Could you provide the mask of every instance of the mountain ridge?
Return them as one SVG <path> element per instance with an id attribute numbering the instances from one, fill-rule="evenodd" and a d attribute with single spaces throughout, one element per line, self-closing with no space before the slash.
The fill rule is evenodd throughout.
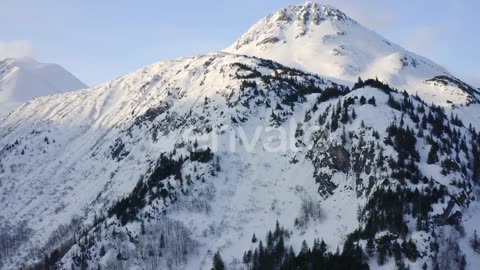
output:
<path id="1" fill-rule="evenodd" d="M 438 76 L 445 76 L 458 80 L 444 68 L 425 58 L 404 49 L 374 32 L 364 27 L 337 9 L 327 5 L 323 5 L 312 2 L 308 2 L 303 5 L 294 5 L 271 14 L 255 24 L 233 44 L 223 51 L 270 59 L 280 63 L 331 78 L 336 79 L 351 85 L 360 77 L 367 78 L 378 78 L 397 88 L 407 90 L 411 95 L 419 94 L 422 98 L 445 106 L 470 104 L 479 98 L 478 93 L 472 94 L 467 93 L 456 87 L 443 87 L 433 86 L 430 80 Z M 441 97 L 433 93 L 442 91 Z"/>
<path id="2" fill-rule="evenodd" d="M 480 263 L 478 252 L 472 245 L 479 220 L 480 134 L 445 101 L 451 96 L 426 99 L 393 86 L 380 78 L 357 78 L 345 85 L 315 72 L 307 72 L 264 58 L 224 52 L 216 52 L 205 55 L 158 62 L 95 87 L 33 99 L 0 121 L 0 266 L 6 269 L 87 269 L 91 268 L 114 269 L 209 269 L 222 263 L 227 269 L 293 269 L 315 265 L 315 258 L 330 262 L 355 263 L 345 269 L 424 269 L 475 269 Z M 447 83 L 456 94 L 465 93 L 454 105 L 475 110 L 477 104 L 466 105 L 471 89 L 448 76 L 436 78 L 430 86 L 443 95 Z M 342 18 L 340 14 L 328 9 L 328 14 Z"/>

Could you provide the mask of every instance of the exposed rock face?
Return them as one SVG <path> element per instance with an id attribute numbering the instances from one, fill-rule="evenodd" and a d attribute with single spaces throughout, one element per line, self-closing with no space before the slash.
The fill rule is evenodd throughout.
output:
<path id="1" fill-rule="evenodd" d="M 341 146 L 332 146 L 328 151 L 330 155 L 332 168 L 342 172 L 347 173 L 350 168 L 350 156 L 349 152 L 343 147 Z"/>

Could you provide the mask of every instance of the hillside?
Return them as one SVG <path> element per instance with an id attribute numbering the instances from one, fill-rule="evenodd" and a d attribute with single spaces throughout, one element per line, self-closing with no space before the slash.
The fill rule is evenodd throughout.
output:
<path id="1" fill-rule="evenodd" d="M 479 222 L 480 134 L 472 124 L 478 112 L 477 93 L 471 87 L 428 60 L 415 55 L 416 66 L 397 71 L 387 66 L 380 68 L 395 75 L 388 78 L 349 71 L 333 59 L 324 60 L 344 70 L 335 75 L 330 68 L 314 70 L 294 58 L 270 60 L 255 51 L 249 56 L 241 53 L 219 52 L 156 63 L 95 87 L 37 98 L 26 103 L 6 116 L 0 124 L 0 268 L 5 269 L 413 269 L 477 269 L 480 264 L 480 243 L 476 232 Z M 270 36 L 272 29 L 305 34 L 285 36 L 283 40 L 263 44 L 308 44 L 299 40 L 328 27 L 351 27 L 347 35 L 360 41 L 350 43 L 356 47 L 365 37 L 379 39 L 337 9 L 308 2 L 304 5 L 290 7 L 265 18 L 243 37 L 247 41 Z M 430 85 L 421 92 L 399 88 L 397 77 Z M 345 58 L 346 63 L 357 63 L 362 71 L 372 59 L 365 46 L 356 52 L 367 60 Z M 392 44 L 394 49 L 414 58 L 410 53 Z M 239 50 L 251 43 L 237 42 Z M 426 72 L 409 70 L 417 67 Z"/>

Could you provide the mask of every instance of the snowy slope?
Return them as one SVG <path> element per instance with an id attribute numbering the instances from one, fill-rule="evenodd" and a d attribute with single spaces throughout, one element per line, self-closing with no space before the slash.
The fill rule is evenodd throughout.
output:
<path id="1" fill-rule="evenodd" d="M 420 97 L 399 92 L 375 79 L 356 82 L 359 73 L 365 80 L 372 60 L 390 53 L 375 34 L 363 28 L 336 9 L 308 3 L 302 6 L 288 8 L 267 18 L 268 26 L 245 35 L 245 47 L 258 36 L 266 44 L 289 46 L 326 59 L 319 70 L 309 70 L 305 61 L 294 57 L 277 60 L 302 69 L 298 70 L 269 60 L 223 52 L 156 63 L 96 87 L 42 97 L 29 101 L 0 121 L 0 269 L 49 269 L 129 269 L 211 269 L 213 254 L 219 250 L 229 269 L 250 269 L 252 264 L 241 259 L 244 252 L 259 247 L 252 240 L 252 234 L 262 241 L 278 222 L 289 232 L 284 244 L 299 252 L 305 239 L 310 246 L 314 238 L 324 239 L 331 253 L 352 240 L 364 251 L 368 240 L 388 248 L 401 247 L 399 258 L 392 255 L 378 261 L 381 252 L 363 258 L 372 269 L 392 269 L 399 265 L 420 270 L 425 263 L 431 270 L 437 263 L 442 269 L 459 269 L 463 255 L 467 269 L 479 269 L 478 253 L 469 246 L 478 222 L 480 169 L 480 135 L 467 124 L 477 119 L 479 104 L 461 105 L 474 102 L 476 94 L 469 86 L 454 78 L 443 69 L 392 44 L 394 55 L 381 63 L 379 70 L 388 74 L 390 84 L 426 85 Z M 349 57 L 329 57 L 318 43 L 307 43 L 309 37 L 337 30 L 349 34 L 337 34 L 327 42 L 351 35 Z M 395 52 L 411 58 L 399 69 L 394 67 L 401 58 Z M 456 104 L 459 118 L 442 107 Z M 415 247 L 414 259 L 405 247 L 407 242 Z M 289 39 L 281 41 L 269 37 L 273 33 Z M 275 47 L 281 57 L 290 51 Z M 371 41 L 376 50 L 360 44 Z M 331 80 L 316 74 L 325 73 Z M 275 50 L 267 46 L 265 52 Z"/>
<path id="2" fill-rule="evenodd" d="M 337 85 L 340 92 L 325 99 L 321 94 L 335 83 L 268 61 L 224 53 L 212 54 L 157 63 L 97 87 L 35 99 L 8 115 L 0 125 L 0 177 L 2 185 L 0 196 L 0 218 L 2 243 L 9 243 L 9 248 L 0 248 L 5 269 L 14 269 L 43 260 L 44 256 L 63 250 L 56 266 L 69 270 L 71 266 L 110 269 L 210 269 L 213 252 L 220 251 L 230 270 L 247 267 L 241 260 L 243 252 L 256 246 L 250 241 L 254 232 L 262 240 L 277 220 L 291 233 L 287 243 L 299 251 L 304 239 L 323 238 L 332 252 L 343 244 L 353 231 L 364 226 L 373 210 L 366 208 L 376 190 L 387 187 L 408 190 L 433 188 L 443 190 L 442 200 L 432 203 L 428 218 L 438 234 L 415 229 L 415 220 L 407 213 L 405 219 L 409 231 L 404 240 L 414 241 L 419 252 L 428 255 L 413 261 L 405 259 L 405 264 L 419 270 L 423 263 L 433 264 L 430 258 L 450 248 L 447 243 L 440 245 L 440 252 L 430 248 L 435 241 L 447 241 L 456 230 L 452 225 L 435 223 L 436 216 L 450 216 L 459 211 L 465 213 L 463 220 L 465 236 L 462 240 L 467 243 L 472 235 L 479 207 L 472 194 L 476 189 L 471 169 L 442 172 L 442 161 L 458 159 L 459 167 L 473 162 L 471 146 L 459 147 L 460 140 L 471 141 L 475 135 L 457 121 L 453 127 L 461 136 L 451 135 L 449 118 L 417 98 L 364 84 L 350 92 Z M 393 137 L 386 128 L 391 122 L 414 133 L 433 134 L 435 119 L 439 119 L 446 130 L 430 139 L 419 135 L 414 147 L 419 156 L 408 167 L 428 180 L 395 179 L 403 169 L 389 165 L 400 155 L 397 140 L 387 142 Z M 204 136 L 216 137 L 218 144 L 209 146 L 213 149 L 212 156 L 201 160 L 192 155 L 197 141 L 202 148 Z M 282 127 L 296 147 L 272 151 L 282 140 L 268 129 Z M 426 162 L 433 140 L 440 146 L 439 159 L 432 164 Z M 469 255 L 467 261 L 473 270 L 478 263 L 466 245 L 459 251 Z M 371 269 L 389 269 L 395 264 L 392 257 L 380 268 L 372 257 Z M 418 125 L 418 118 L 428 117 L 424 125 Z M 445 210 L 450 200 L 454 202 L 450 210 Z M 398 107 L 390 99 L 407 105 Z M 259 143 L 248 146 L 256 137 Z M 460 150 L 453 150 L 449 140 Z M 339 126 L 333 129 L 334 117 Z M 144 203 L 136 206 L 137 197 Z"/>
<path id="3" fill-rule="evenodd" d="M 5 146 L 0 153 L 0 178 L 2 182 L 0 223 L 4 232 L 13 234 L 17 224 L 24 222 L 32 233 L 29 243 L 39 248 L 43 246 L 49 237 L 59 226 L 69 222 L 73 217 L 104 210 L 117 199 L 128 194 L 141 176 L 145 174 L 162 153 L 171 151 L 176 143 L 181 142 L 185 129 L 194 129 L 203 133 L 206 128 L 221 126 L 235 118 L 242 122 L 253 114 L 263 120 L 269 113 L 266 108 L 249 108 L 235 104 L 253 103 L 257 98 L 262 104 L 270 99 L 273 107 L 277 96 L 289 88 L 265 93 L 261 96 L 248 98 L 242 94 L 242 76 L 248 76 L 248 72 L 237 70 L 236 62 L 255 67 L 262 73 L 273 74 L 282 70 L 278 64 L 222 53 L 215 53 L 210 55 L 158 63 L 98 87 L 40 98 L 30 101 L 19 109 L 8 115 L 0 125 L 0 142 Z M 332 85 L 314 76 L 300 73 L 299 80 L 313 80 L 318 87 Z"/>
<path id="4" fill-rule="evenodd" d="M 29 100 L 38 97 L 77 89 L 86 88 L 87 86 L 59 65 L 39 63 L 33 59 L 25 57 L 26 58 L 10 58 L 0 61 L 0 115 L 5 114 Z"/>
<path id="5" fill-rule="evenodd" d="M 444 76 L 454 78 L 446 69 L 425 58 L 408 51 L 361 25 L 336 8 L 326 5 L 321 5 L 314 2 L 308 2 L 303 5 L 289 7 L 276 12 L 261 20 L 250 28 L 242 37 L 224 51 L 269 59 L 310 72 L 352 83 L 356 81 L 359 76 L 363 78 L 378 78 L 401 90 L 405 89 L 413 95 L 417 93 L 423 98 L 436 104 L 445 106 L 465 104 L 478 101 L 479 91 L 472 88 L 472 92 L 466 92 L 453 84 L 442 85 L 430 80 L 438 76 Z"/>

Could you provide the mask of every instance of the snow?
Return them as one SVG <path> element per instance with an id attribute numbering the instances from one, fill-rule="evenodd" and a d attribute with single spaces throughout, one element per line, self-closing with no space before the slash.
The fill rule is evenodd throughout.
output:
<path id="1" fill-rule="evenodd" d="M 5 114 L 18 107 L 23 103 L 33 98 L 68 91 L 86 88 L 87 86 L 59 65 L 40 63 L 31 58 L 26 57 L 22 58 L 10 58 L 0 61 L 0 116 Z"/>
<path id="2" fill-rule="evenodd" d="M 223 51 L 239 54 L 249 55 L 276 61 L 283 64 L 334 79 L 341 83 L 353 84 L 359 76 L 365 79 L 378 77 L 379 80 L 386 82 L 390 85 L 401 90 L 406 90 L 413 95 L 417 94 L 428 102 L 433 102 L 438 105 L 449 106 L 453 104 L 466 104 L 467 96 L 461 89 L 440 85 L 431 86 L 426 81 L 440 75 L 453 76 L 444 68 L 425 58 L 406 50 L 376 33 L 364 27 L 338 10 L 328 5 L 321 5 L 314 2 L 308 2 L 304 5 L 293 6 L 274 13 L 256 23 L 237 41 Z M 262 42 L 277 37 L 279 42 Z M 342 14 L 340 18 L 330 14 Z"/>
<path id="3" fill-rule="evenodd" d="M 321 159 L 330 146 L 341 145 L 342 128 L 330 133 L 326 128 L 318 142 L 309 133 L 297 139 L 308 145 L 314 145 L 315 149 L 288 150 L 276 153 L 267 150 L 265 146 L 280 141 L 264 133 L 255 136 L 258 127 L 271 127 L 270 115 L 281 102 L 280 94 L 268 89 L 259 78 L 252 79 L 264 93 L 248 96 L 253 90 L 242 88 L 242 81 L 237 76 L 248 76 L 252 71 L 240 70 L 235 64 L 240 63 L 254 68 L 264 76 L 282 72 L 281 66 L 268 66 L 261 60 L 237 54 L 253 55 L 274 60 L 321 76 L 303 73 L 295 78 L 301 81 L 313 81 L 321 89 L 334 84 L 324 76 L 351 86 L 359 76 L 366 78 L 375 76 L 411 93 L 417 93 L 428 102 L 448 107 L 454 105 L 461 119 L 479 126 L 478 103 L 466 106 L 469 96 L 458 87 L 425 81 L 439 75 L 452 75 L 431 61 L 407 51 L 366 29 L 333 7 L 310 3 L 285 9 L 262 20 L 226 51 L 156 63 L 96 87 L 58 94 L 37 91 L 50 95 L 30 100 L 0 120 L 0 225 L 9 233 L 9 225 L 25 222 L 32 232 L 27 245 L 23 245 L 7 262 L 7 267 L 16 268 L 25 261 L 32 262 L 31 249 L 42 249 L 56 229 L 77 216 L 87 228 L 95 214 L 106 211 L 116 201 L 130 194 L 140 178 L 148 176 L 160 155 L 176 150 L 175 158 L 188 155 L 187 133 L 206 134 L 209 127 L 219 137 L 214 157 L 219 159 L 221 170 L 212 175 L 212 165 L 188 161 L 182 168 L 182 175 L 205 176 L 205 182 L 196 179 L 191 186 L 181 185 L 171 177 L 165 181 L 185 193 L 173 204 L 158 200 L 141 211 L 152 214 L 158 226 L 165 224 L 189 231 L 191 240 L 199 245 L 179 269 L 211 269 L 211 255 L 219 249 L 226 262 L 239 260 L 244 251 L 252 248 L 251 238 L 253 233 L 262 241 L 268 230 L 273 230 L 277 221 L 293 234 L 288 243 L 298 252 L 303 240 L 311 241 L 316 237 L 324 239 L 331 252 L 342 246 L 346 236 L 360 226 L 356 212 L 369 200 L 364 192 L 357 192 L 357 177 L 348 172 L 334 171 L 327 167 L 319 170 L 332 173 L 330 181 L 336 185 L 335 191 L 328 196 L 320 196 L 313 162 L 308 154 Z M 308 121 L 304 120 L 319 94 L 307 94 L 305 102 L 283 107 L 287 119 L 302 124 L 303 131 L 317 126 L 319 117 L 340 100 L 375 97 L 377 105 L 354 103 L 357 118 L 345 124 L 345 132 L 355 135 L 348 139 L 344 146 L 350 152 L 360 151 L 359 140 L 376 143 L 385 149 L 385 157 L 396 156 L 394 149 L 382 141 L 387 135 L 386 126 L 402 118 L 402 113 L 387 106 L 388 94 L 371 87 L 365 87 L 321 103 Z M 429 148 L 424 139 L 418 139 L 417 146 L 420 156 L 419 168 L 423 174 L 448 187 L 452 195 L 462 192 L 448 183 L 459 175 L 442 176 L 439 164 L 431 165 L 425 163 Z M 2 77 L 10 88 L 20 85 L 18 95 L 31 88 L 34 81 L 26 80 L 21 70 L 38 70 L 30 60 L 25 60 Z M 305 200 L 320 205 L 323 215 L 300 228 L 293 223 Z M 91 248 L 96 252 L 101 244 L 115 246 L 100 261 L 116 260 L 117 249 L 141 249 L 133 243 L 122 246 L 120 240 L 107 238 Z M 475 203 L 463 216 L 467 235 L 471 235 L 478 222 L 479 205 Z M 149 269 L 138 257 L 133 256 L 127 263 L 131 269 Z M 359 178 L 374 176 L 380 181 L 392 173 L 388 171 L 360 173 Z M 139 221 L 124 226 L 134 236 L 141 237 Z M 426 249 L 422 241 L 428 236 L 415 232 L 407 236 L 419 242 L 420 249 Z M 393 259 L 380 268 L 373 259 L 369 265 L 374 269 L 389 269 L 394 267 Z M 78 249 L 76 245 L 62 260 L 68 266 Z M 108 227 L 103 234 L 110 234 L 116 217 L 107 218 Z M 469 265 L 478 265 L 478 258 L 468 252 Z M 432 206 L 435 214 L 443 213 L 444 203 Z M 417 131 L 416 124 L 406 116 L 405 125 Z M 292 121 L 285 121 L 279 125 L 286 130 L 291 130 Z M 244 141 L 240 133 L 230 136 L 237 128 L 241 128 L 248 142 Z M 419 269 L 423 260 L 409 264 L 414 269 Z M 247 151 L 252 139 L 259 139 L 251 151 Z M 116 157 L 112 152 L 120 145 L 124 148 Z M 374 139 L 373 130 L 378 131 L 381 139 Z M 271 102 L 271 108 L 265 105 L 266 98 Z M 410 218 L 409 227 L 415 227 L 414 221 Z M 400 101 L 403 94 L 393 94 Z M 152 110 L 162 112 L 153 116 Z M 147 115 L 153 118 L 142 121 Z"/>
<path id="4" fill-rule="evenodd" d="M 129 193 L 162 152 L 170 152 L 175 144 L 182 140 L 182 133 L 191 125 L 185 125 L 182 119 L 197 120 L 206 115 L 213 126 L 230 123 L 231 116 L 250 113 L 242 107 L 227 108 L 224 99 L 231 93 L 237 96 L 240 82 L 232 78 L 235 73 L 232 63 L 239 62 L 252 66 L 258 66 L 258 60 L 224 53 L 213 53 L 209 55 L 157 63 L 115 80 L 93 88 L 38 98 L 30 101 L 7 116 L 0 124 L 0 145 L 15 145 L 11 150 L 0 152 L 2 189 L 0 190 L 1 220 L 14 224 L 25 220 L 33 230 L 32 245 L 40 247 L 59 225 L 68 223 L 73 217 L 96 212 Z M 150 108 L 167 106 L 169 113 L 161 115 L 158 124 L 171 118 L 175 122 L 163 124 L 162 128 L 169 131 L 157 141 L 153 140 L 149 129 L 143 125 L 137 126 L 133 122 Z M 233 182 L 260 176 L 259 170 L 264 170 L 263 165 L 274 167 L 274 161 L 265 161 L 254 171 L 238 171 L 241 176 L 233 177 L 236 170 L 240 170 L 244 166 L 254 166 L 232 161 L 238 168 L 227 169 Z M 117 138 L 122 140 L 130 152 L 127 158 L 119 162 L 110 157 L 111 148 Z M 235 196 L 237 186 L 225 186 L 228 196 L 241 201 L 241 194 L 252 188 L 248 182 L 247 187 L 238 187 L 242 192 Z M 268 209 L 273 201 L 269 200 L 249 207 Z M 192 128 L 204 127 L 206 122 L 191 123 Z M 252 113 L 259 116 L 270 113 L 252 109 Z M 228 220 L 227 228 L 240 226 Z M 264 194 L 270 184 L 255 194 Z M 286 181 L 271 177 L 271 181 Z M 259 69 L 270 74 L 273 70 Z M 256 159 L 242 156 L 241 160 Z M 205 96 L 210 102 L 204 106 Z M 298 199 L 292 203 L 298 206 Z M 272 216 L 271 224 L 276 224 Z"/>

